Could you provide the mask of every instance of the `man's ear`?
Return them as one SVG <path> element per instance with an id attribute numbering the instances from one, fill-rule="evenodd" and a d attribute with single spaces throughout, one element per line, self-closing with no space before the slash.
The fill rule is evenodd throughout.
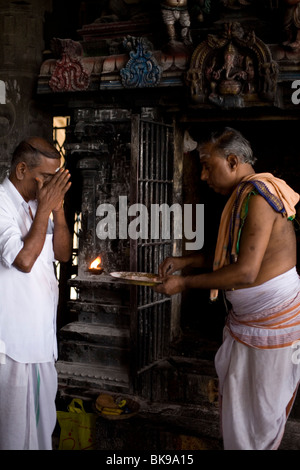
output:
<path id="1" fill-rule="evenodd" d="M 24 179 L 25 174 L 28 169 L 28 168 L 25 162 L 19 162 L 16 166 L 15 175 L 16 173 L 16 178 L 20 181 Z"/>
<path id="2" fill-rule="evenodd" d="M 231 170 L 235 170 L 237 168 L 239 160 L 237 156 L 233 154 L 231 154 L 227 157 L 227 161 Z"/>

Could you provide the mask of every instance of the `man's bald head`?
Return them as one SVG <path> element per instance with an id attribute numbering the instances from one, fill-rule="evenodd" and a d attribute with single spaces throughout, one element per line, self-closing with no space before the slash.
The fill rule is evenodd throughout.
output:
<path id="1" fill-rule="evenodd" d="M 40 137 L 31 137 L 25 140 L 24 140 L 18 145 L 13 153 L 11 163 L 11 171 L 13 171 L 20 162 L 25 162 L 30 169 L 34 168 L 40 164 L 41 155 L 48 158 L 60 160 L 61 156 L 57 149 L 54 146 L 44 139 Z"/>

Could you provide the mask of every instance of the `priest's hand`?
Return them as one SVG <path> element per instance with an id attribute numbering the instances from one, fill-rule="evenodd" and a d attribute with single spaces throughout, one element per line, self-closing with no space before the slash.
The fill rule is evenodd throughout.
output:
<path id="1" fill-rule="evenodd" d="M 161 281 L 161 283 L 152 288 L 157 292 L 165 294 L 170 296 L 173 295 L 180 293 L 184 291 L 186 287 L 185 284 L 185 279 L 183 276 L 177 275 L 170 275 L 172 276 L 167 276 L 163 278 L 157 278 L 158 281 Z"/>

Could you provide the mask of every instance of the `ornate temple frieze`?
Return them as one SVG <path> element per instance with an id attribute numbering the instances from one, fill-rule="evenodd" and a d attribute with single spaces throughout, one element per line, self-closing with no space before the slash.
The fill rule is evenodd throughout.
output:
<path id="1" fill-rule="evenodd" d="M 49 81 L 49 86 L 53 92 L 68 91 L 83 91 L 88 89 L 90 80 L 90 70 L 86 69 L 85 68 L 81 58 L 83 52 L 80 43 L 69 40 L 59 40 L 54 40 L 61 51 L 61 58 L 57 60 L 51 74 L 51 78 Z"/>
<path id="2" fill-rule="evenodd" d="M 159 51 L 151 51 L 144 38 L 134 38 L 134 44 L 130 49 L 128 36 L 125 41 L 129 49 L 128 53 L 116 55 L 89 57 L 84 56 L 80 43 L 70 40 L 55 39 L 56 48 L 61 50 L 60 59 L 49 59 L 44 61 L 40 69 L 38 84 L 38 93 L 51 93 L 79 91 L 93 91 L 101 89 L 114 89 L 139 88 L 172 85 L 183 85 L 183 72 L 187 69 L 189 58 L 189 53 L 170 54 Z"/>
<path id="3" fill-rule="evenodd" d="M 282 94 L 278 87 L 291 88 L 291 81 L 299 78 L 300 62 L 300 51 L 290 51 L 278 45 L 267 45 L 252 31 L 245 31 L 239 22 L 223 24 L 223 29 L 216 34 L 207 34 L 207 38 L 191 48 L 179 47 L 155 50 L 150 40 L 144 36 L 140 37 L 128 36 L 123 38 L 123 53 L 106 55 L 88 55 L 89 48 L 84 49 L 84 43 L 67 39 L 53 39 L 52 48 L 56 58 L 45 60 L 41 66 L 38 81 L 38 94 L 106 91 L 163 88 L 171 90 L 175 87 L 183 88 L 190 105 L 196 107 L 219 107 L 226 109 L 260 106 L 285 106 L 282 102 Z"/>

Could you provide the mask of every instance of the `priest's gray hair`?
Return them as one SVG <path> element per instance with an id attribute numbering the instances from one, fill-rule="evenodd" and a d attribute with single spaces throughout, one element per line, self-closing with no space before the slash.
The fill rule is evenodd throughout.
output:
<path id="1" fill-rule="evenodd" d="M 256 162 L 251 146 L 248 140 L 238 131 L 229 127 L 227 127 L 219 133 L 213 133 L 209 141 L 199 145 L 198 150 L 200 155 L 200 159 L 205 157 L 209 157 L 213 151 L 218 151 L 220 155 L 226 158 L 230 155 L 234 155 L 243 163 L 248 163 L 252 165 Z"/>

